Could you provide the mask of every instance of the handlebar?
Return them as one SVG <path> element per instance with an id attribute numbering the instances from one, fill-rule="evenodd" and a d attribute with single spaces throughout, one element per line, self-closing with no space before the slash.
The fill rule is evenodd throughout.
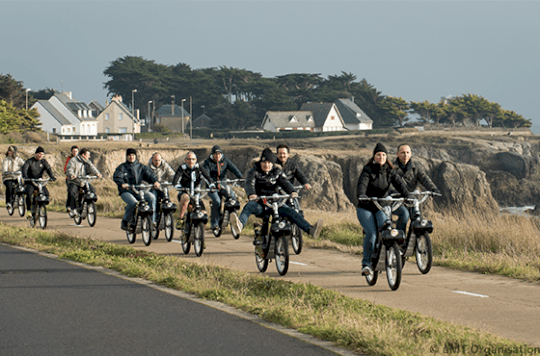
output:
<path id="1" fill-rule="evenodd" d="M 284 204 L 288 199 L 292 198 L 301 199 L 301 197 L 296 195 L 288 194 L 273 194 L 275 195 L 265 196 L 258 196 L 254 198 L 250 198 L 249 200 L 251 201 L 255 201 L 260 200 L 268 207 L 273 207 L 272 204 L 281 199 L 277 206 L 278 208 L 284 205 Z"/>
<path id="2" fill-rule="evenodd" d="M 15 171 L 13 172 L 5 172 L 2 174 L 7 175 L 22 175 L 22 172 L 20 171 Z"/>
<path id="3" fill-rule="evenodd" d="M 81 179 L 86 180 L 97 179 L 100 177 L 96 176 L 79 176 L 75 178 L 77 179 Z"/>
<path id="4" fill-rule="evenodd" d="M 418 191 L 411 192 L 411 195 L 416 196 L 422 196 L 419 198 L 409 198 L 406 203 L 413 204 L 419 203 L 418 204 L 418 205 L 422 204 L 429 196 L 442 196 L 442 194 L 431 191 L 425 191 L 421 192 L 419 191 Z"/>
<path id="5" fill-rule="evenodd" d="M 194 191 L 194 193 L 209 192 L 219 192 L 219 189 L 215 188 L 203 188 L 197 187 L 193 189 Z M 177 191 L 181 191 L 190 192 L 192 189 L 188 187 L 185 187 L 179 186 L 178 185 L 174 187 Z"/>
<path id="6" fill-rule="evenodd" d="M 243 179 L 231 179 L 219 180 L 214 183 L 218 184 L 222 184 L 220 183 L 235 185 L 238 183 L 243 182 L 245 182 L 245 179 L 241 178 Z"/>

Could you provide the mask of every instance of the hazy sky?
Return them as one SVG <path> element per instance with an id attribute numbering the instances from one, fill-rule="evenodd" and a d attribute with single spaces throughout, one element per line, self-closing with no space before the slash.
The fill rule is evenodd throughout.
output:
<path id="1" fill-rule="evenodd" d="M 9 74 L 32 90 L 50 88 L 72 92 L 77 100 L 87 102 L 97 100 L 104 105 L 108 95 L 102 85 L 109 79 L 102 74 L 112 61 L 125 56 L 139 56 L 160 64 L 173 65 L 184 62 L 194 69 L 224 66 L 243 68 L 271 77 L 293 73 L 319 73 L 324 77 L 352 72 L 360 81 L 363 77 L 385 95 L 402 97 L 406 100 L 438 102 L 442 96 L 472 93 L 498 103 L 505 109 L 513 110 L 540 125 L 538 110 L 540 77 L 539 63 L 540 45 L 540 1 L 206 1 L 0 1 L 1 16 L 0 27 L 0 73 Z M 138 103 L 135 95 L 135 107 L 148 103 Z"/>

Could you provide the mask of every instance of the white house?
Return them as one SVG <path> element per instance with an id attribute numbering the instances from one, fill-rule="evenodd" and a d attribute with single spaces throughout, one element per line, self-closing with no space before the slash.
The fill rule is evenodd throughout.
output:
<path id="1" fill-rule="evenodd" d="M 360 107 L 354 103 L 354 98 L 349 99 L 338 99 L 335 103 L 341 115 L 347 129 L 352 131 L 357 130 L 372 130 L 373 122 L 368 115 L 364 113 Z"/>
<path id="2" fill-rule="evenodd" d="M 97 136 L 97 121 L 95 117 L 96 111 L 86 104 L 73 99 L 71 92 L 64 92 L 60 94 L 55 94 L 48 100 L 40 100 L 31 107 L 36 108 L 40 115 L 39 119 L 42 123 L 42 130 L 62 136 Z"/>
<path id="3" fill-rule="evenodd" d="M 261 126 L 264 131 L 277 132 L 287 130 L 301 130 L 314 131 L 315 125 L 315 121 L 312 113 L 304 111 L 270 111 L 266 113 Z"/>
<path id="4" fill-rule="evenodd" d="M 311 112 L 313 116 L 315 124 L 313 131 L 318 132 L 341 131 L 347 131 L 345 124 L 337 107 L 334 103 L 305 103 L 301 105 L 300 111 L 304 111 Z"/>

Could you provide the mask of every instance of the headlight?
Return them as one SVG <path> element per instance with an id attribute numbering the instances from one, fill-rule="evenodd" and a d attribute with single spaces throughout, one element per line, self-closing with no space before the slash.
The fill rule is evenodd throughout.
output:
<path id="1" fill-rule="evenodd" d="M 196 215 L 200 218 L 201 218 L 205 215 L 201 212 L 200 212 Z"/>
<path id="2" fill-rule="evenodd" d="M 170 207 L 168 208 L 172 207 L 172 203 L 170 201 L 168 204 L 167 202 L 167 207 Z"/>
<path id="3" fill-rule="evenodd" d="M 278 225 L 279 229 L 284 229 L 286 225 L 287 224 L 283 221 L 279 222 Z"/>
<path id="4" fill-rule="evenodd" d="M 397 237 L 399 233 L 400 232 L 396 229 L 392 229 L 390 233 L 391 236 L 393 237 Z"/>
<path id="5" fill-rule="evenodd" d="M 146 211 L 147 211 L 151 208 L 147 205 L 143 206 L 143 209 L 141 210 Z"/>
<path id="6" fill-rule="evenodd" d="M 236 203 L 236 201 L 235 200 L 231 200 L 230 203 L 231 205 L 235 205 Z"/>
<path id="7" fill-rule="evenodd" d="M 421 222 L 421 226 L 424 227 L 427 225 L 427 220 L 425 219 L 424 218 Z"/>

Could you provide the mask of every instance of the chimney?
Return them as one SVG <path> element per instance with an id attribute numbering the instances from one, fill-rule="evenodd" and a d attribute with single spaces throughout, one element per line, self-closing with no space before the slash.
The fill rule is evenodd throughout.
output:
<path id="1" fill-rule="evenodd" d="M 354 104 L 354 96 L 351 96 L 350 99 Z"/>

